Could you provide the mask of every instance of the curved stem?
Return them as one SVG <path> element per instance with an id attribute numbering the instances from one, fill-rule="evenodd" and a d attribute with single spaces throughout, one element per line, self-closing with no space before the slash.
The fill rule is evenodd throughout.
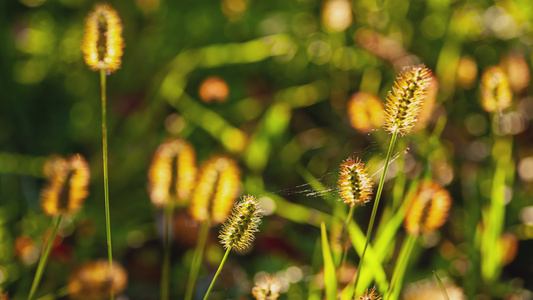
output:
<path id="1" fill-rule="evenodd" d="M 173 218 L 174 206 L 171 204 L 165 206 L 164 213 L 164 257 L 162 270 L 161 291 L 161 300 L 169 300 L 169 289 L 170 267 L 170 250 L 171 246 L 170 243 L 171 237 L 170 239 L 172 220 Z"/>
<path id="2" fill-rule="evenodd" d="M 206 300 L 208 299 L 215 282 L 219 275 L 231 250 L 231 248 L 228 248 L 225 253 L 225 254 L 213 279 L 204 297 L 204 300 Z"/>
<path id="3" fill-rule="evenodd" d="M 358 279 L 361 273 L 361 270 L 368 245 L 373 227 L 375 220 L 376 215 L 385 181 L 386 175 L 396 141 L 398 133 L 397 131 L 392 134 L 392 136 L 389 147 L 385 161 L 385 165 L 384 165 L 377 192 L 376 191 L 376 196 L 369 224 L 366 235 L 365 244 L 357 270 L 356 277 L 354 285 L 354 289 L 357 289 L 357 285 Z"/>
<path id="4" fill-rule="evenodd" d="M 342 248 L 342 257 L 338 270 L 340 271 L 346 260 L 347 253 L 345 245 L 347 240 L 348 228 L 349 225 L 353 217 L 354 212 L 355 208 L 355 205 L 351 205 L 349 211 L 347 218 L 343 227 L 342 234 L 341 244 Z"/>
<path id="5" fill-rule="evenodd" d="M 59 215 L 56 220 L 51 235 L 48 240 L 45 248 L 43 253 L 40 258 L 37 270 L 29 293 L 28 300 L 32 300 L 36 291 L 42 276 L 52 245 L 58 228 L 61 221 L 62 217 L 63 216 Z"/>
<path id="6" fill-rule="evenodd" d="M 106 230 L 107 239 L 108 257 L 110 270 L 113 270 L 112 253 L 111 233 L 110 224 L 109 201 L 108 169 L 108 159 L 107 142 L 106 107 L 106 77 L 105 70 L 101 68 L 100 73 L 101 91 L 102 113 L 102 134 L 103 156 L 103 170 L 104 182 L 105 204 L 105 208 Z M 110 299 L 114 300 L 114 288 L 111 284 Z"/>
<path id="7" fill-rule="evenodd" d="M 184 300 L 191 300 L 194 292 L 194 288 L 196 283 L 200 266 L 203 259 L 203 255 L 208 236 L 210 225 L 209 226 L 210 220 L 205 220 L 207 221 L 202 222 L 200 226 L 200 232 L 197 246 L 195 250 L 192 262 L 187 285 L 185 297 Z"/>

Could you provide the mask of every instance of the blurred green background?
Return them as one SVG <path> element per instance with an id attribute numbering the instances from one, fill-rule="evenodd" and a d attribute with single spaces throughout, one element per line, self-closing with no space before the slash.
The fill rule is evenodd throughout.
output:
<path id="1" fill-rule="evenodd" d="M 131 0 L 110 2 L 123 20 L 125 45 L 121 69 L 107 77 L 111 221 L 115 259 L 124 265 L 130 276 L 126 296 L 131 299 L 155 299 L 158 294 L 162 251 L 160 230 L 162 213 L 151 206 L 147 191 L 147 174 L 152 155 L 164 138 L 178 136 L 189 140 L 196 148 L 199 164 L 213 154 L 228 154 L 237 160 L 242 170 L 242 191 L 264 197 L 272 210 L 264 220 L 252 253 L 231 255 L 224 286 L 212 298 L 225 299 L 248 299 L 254 275 L 261 271 L 284 275 L 284 299 L 308 299 L 309 286 L 321 265 L 319 223 L 335 211 L 335 175 L 342 160 L 353 154 L 360 155 L 376 173 L 390 137 L 380 128 L 367 135 L 351 127 L 346 106 L 353 92 L 363 91 L 376 94 L 384 101 L 401 66 L 423 63 L 433 70 L 440 85 L 433 114 L 426 127 L 402 139 L 397 149 L 401 158 L 394 162 L 390 174 L 405 173 L 407 182 L 430 167 L 433 177 L 448 189 L 455 202 L 442 232 L 423 242 L 407 273 L 406 284 L 432 275 L 431 270 L 441 270 L 472 298 L 532 299 L 533 279 L 533 147 L 533 101 L 529 84 L 533 38 L 533 2 L 528 0 L 504 1 L 403 1 L 339 0 L 341 9 L 328 20 L 325 0 L 239 0 L 205 1 Z M 66 285 L 69 272 L 84 260 L 106 257 L 101 151 L 100 97 L 99 76 L 85 65 L 80 48 L 85 18 L 95 2 L 82 0 L 9 0 L 0 2 L 0 91 L 0 286 L 16 299 L 24 299 L 34 274 L 43 234 L 52 221 L 40 210 L 39 193 L 44 183 L 42 165 L 47 156 L 80 153 L 88 160 L 92 172 L 90 194 L 81 213 L 64 221 L 60 229 L 61 244 L 54 246 L 38 295 L 52 294 Z M 482 279 L 474 236 L 488 198 L 493 169 L 492 143 L 495 136 L 510 137 L 513 149 L 506 198 L 504 229 L 515 237 L 516 255 L 494 280 Z M 500 63 L 506 68 L 513 91 L 513 106 L 500 114 L 502 124 L 493 126 L 493 118 L 480 107 L 479 76 L 486 67 Z M 176 211 L 171 296 L 181 298 L 188 272 L 187 267 L 195 242 L 195 225 L 184 208 Z M 226 101 L 202 102 L 199 90 L 204 79 L 217 75 L 230 89 Z M 215 269 L 222 254 L 214 228 L 206 255 L 207 269 Z M 34 247 L 30 256 L 23 256 L 14 243 L 22 236 L 30 237 Z M 367 227 L 371 206 L 356 209 L 354 220 L 363 228 Z M 333 192 L 312 193 L 308 176 L 316 177 Z M 427 142 L 439 119 L 443 126 L 441 138 Z M 212 277 L 203 272 L 198 287 L 205 288 Z M 393 185 L 385 185 L 384 201 L 390 202 Z M 384 266 L 388 273 L 394 266 L 394 258 Z M 352 252 L 348 258 L 356 265 L 357 256 Z M 390 249 L 392 259 L 400 244 Z"/>

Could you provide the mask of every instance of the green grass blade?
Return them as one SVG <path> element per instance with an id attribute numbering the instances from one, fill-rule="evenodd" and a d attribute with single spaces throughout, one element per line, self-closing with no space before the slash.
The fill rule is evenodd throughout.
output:
<path id="1" fill-rule="evenodd" d="M 331 250 L 329 244 L 325 226 L 324 222 L 321 223 L 321 233 L 322 251 L 324 266 L 324 282 L 326 294 L 326 300 L 336 300 L 337 290 L 337 281 L 335 271 L 335 267 L 331 253 Z"/>
<path id="2" fill-rule="evenodd" d="M 448 295 L 446 291 L 446 289 L 440 278 L 434 270 L 433 272 L 437 280 L 442 292 L 443 296 L 445 300 L 450 300 Z"/>

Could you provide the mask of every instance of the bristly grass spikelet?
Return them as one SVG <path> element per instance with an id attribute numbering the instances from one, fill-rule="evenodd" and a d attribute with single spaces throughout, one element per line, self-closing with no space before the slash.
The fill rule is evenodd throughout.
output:
<path id="1" fill-rule="evenodd" d="M 245 195 L 242 200 L 236 203 L 227 221 L 223 225 L 219 238 L 221 239 L 221 243 L 225 249 L 230 249 L 238 251 L 242 251 L 249 247 L 254 239 L 254 233 L 258 231 L 258 226 L 261 220 L 261 211 L 257 200 L 253 195 Z"/>
<path id="2" fill-rule="evenodd" d="M 266 275 L 257 280 L 252 290 L 252 294 L 256 300 L 276 300 L 280 295 L 281 286 L 281 282 L 273 275 Z"/>
<path id="3" fill-rule="evenodd" d="M 371 198 L 373 182 L 368 174 L 364 164 L 359 158 L 354 159 L 353 157 L 350 157 L 341 163 L 338 184 L 341 198 L 345 203 L 351 206 L 359 206 L 369 202 Z"/>
<path id="4" fill-rule="evenodd" d="M 86 64 L 94 71 L 100 70 L 104 70 L 111 73 L 120 68 L 124 45 L 124 41 L 122 35 L 122 24 L 117 12 L 108 4 L 96 4 L 93 10 L 88 16 L 86 21 L 84 37 L 82 43 L 82 50 Z"/>
<path id="5" fill-rule="evenodd" d="M 366 290 L 364 295 L 354 297 L 354 300 L 380 300 L 383 298 L 376 292 L 376 288 L 375 285 L 372 289 L 368 289 Z"/>
<path id="6" fill-rule="evenodd" d="M 427 89 L 430 83 L 431 75 L 431 71 L 423 65 L 405 68 L 397 77 L 392 90 L 388 93 L 387 98 L 385 123 L 384 128 L 391 133 L 396 132 L 403 136 L 411 131 L 417 120 L 417 118 L 426 95 Z"/>
<path id="7" fill-rule="evenodd" d="M 413 236 L 417 236 L 421 233 L 429 233 L 434 231 L 441 227 L 445 223 L 452 200 L 447 190 L 446 190 L 434 181 L 425 181 L 420 184 L 418 191 L 407 212 L 404 224 L 406 231 Z"/>
<path id="8" fill-rule="evenodd" d="M 170 139 L 162 143 L 154 154 L 148 175 L 149 181 L 149 190 L 150 198 L 153 204 L 158 207 L 162 207 L 168 204 L 181 205 L 187 202 L 194 187 L 197 173 L 196 160 L 196 155 L 193 146 L 188 142 L 182 139 L 177 138 Z"/>
<path id="9" fill-rule="evenodd" d="M 500 66 L 493 66 L 486 69 L 483 73 L 481 80 L 482 108 L 488 112 L 498 112 L 510 106 L 512 97 L 512 93 L 510 89 L 506 74 Z"/>

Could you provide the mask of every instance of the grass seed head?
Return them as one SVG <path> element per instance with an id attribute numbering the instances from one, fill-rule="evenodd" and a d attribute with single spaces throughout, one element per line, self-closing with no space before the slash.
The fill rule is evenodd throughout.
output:
<path id="1" fill-rule="evenodd" d="M 266 275 L 257 280 L 252 290 L 252 293 L 256 300 L 276 300 L 280 296 L 281 282 L 273 275 Z"/>
<path id="2" fill-rule="evenodd" d="M 483 73 L 481 81 L 482 107 L 486 112 L 498 112 L 510 106 L 512 97 L 512 93 L 510 89 L 506 74 L 500 66 L 493 66 L 486 69 Z"/>
<path id="3" fill-rule="evenodd" d="M 358 206 L 363 205 L 371 200 L 372 190 L 373 183 L 366 170 L 363 162 L 359 158 L 355 159 L 350 157 L 341 163 L 338 184 L 341 198 L 345 203 L 351 206 L 355 205 Z"/>
<path id="4" fill-rule="evenodd" d="M 78 154 L 67 159 L 61 158 L 54 158 L 45 164 L 45 174 L 48 178 L 48 182 L 41 192 L 41 206 L 46 215 L 52 216 L 72 214 L 80 210 L 86 197 L 88 196 L 88 186 L 90 179 L 90 173 L 88 164 L 82 156 Z"/>
<path id="5" fill-rule="evenodd" d="M 380 300 L 382 299 L 381 295 L 376 292 L 376 288 L 375 285 L 372 289 L 366 290 L 364 295 L 354 297 L 354 300 Z"/>
<path id="6" fill-rule="evenodd" d="M 200 222 L 208 220 L 214 225 L 224 222 L 227 218 L 239 193 L 240 187 L 240 171 L 235 161 L 229 158 L 222 156 L 215 156 L 207 161 L 201 168 L 196 187 L 194 190 L 189 211 L 192 217 Z"/>
<path id="7" fill-rule="evenodd" d="M 431 71 L 423 65 L 405 68 L 397 77 L 392 90 L 388 93 L 387 98 L 385 123 L 384 128 L 391 133 L 396 132 L 403 136 L 411 131 L 415 124 L 421 108 L 426 97 L 427 90 L 431 79 Z"/>
<path id="8" fill-rule="evenodd" d="M 421 233 L 429 233 L 434 231 L 441 227 L 445 223 L 452 200 L 447 190 L 446 190 L 434 181 L 426 181 L 421 183 L 415 196 L 410 206 L 405 219 L 404 226 L 407 232 L 413 236 L 417 236 Z"/>
<path id="9" fill-rule="evenodd" d="M 237 203 L 235 205 L 228 219 L 223 225 L 222 229 L 219 236 L 221 243 L 225 249 L 230 249 L 240 251 L 244 250 L 250 246 L 254 239 L 254 233 L 258 231 L 258 226 L 261 220 L 261 210 L 257 200 L 254 196 L 246 195 Z"/>
<path id="10" fill-rule="evenodd" d="M 122 35 L 122 24 L 117 12 L 108 4 L 96 4 L 93 10 L 89 14 L 86 20 L 84 36 L 82 42 L 82 50 L 86 64 L 95 71 L 104 69 L 110 73 L 115 71 L 120 68 L 124 45 L 124 41 Z"/>
<path id="11" fill-rule="evenodd" d="M 148 174 L 149 182 L 148 188 L 151 200 L 155 206 L 160 207 L 173 202 L 176 206 L 187 202 L 194 187 L 197 173 L 196 156 L 193 146 L 189 142 L 177 138 L 168 140 L 161 144 L 154 155 Z"/>
<path id="12" fill-rule="evenodd" d="M 127 274 L 123 267 L 118 262 L 113 262 L 113 268 L 111 269 L 107 260 L 101 259 L 95 261 L 87 262 L 83 264 L 70 275 L 67 287 L 70 297 L 70 298 L 83 300 L 102 299 L 109 298 L 112 286 L 115 295 L 122 293 L 125 289 L 128 281 Z"/>

